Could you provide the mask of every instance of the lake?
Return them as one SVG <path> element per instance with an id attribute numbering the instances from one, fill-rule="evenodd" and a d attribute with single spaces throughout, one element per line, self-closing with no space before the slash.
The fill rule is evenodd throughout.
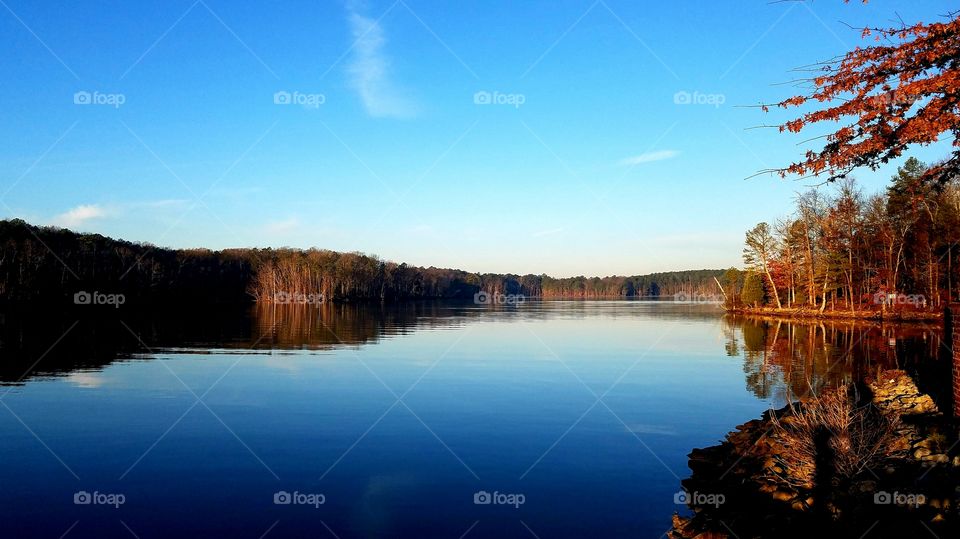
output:
<path id="1" fill-rule="evenodd" d="M 717 305 L 650 301 L 530 301 L 496 306 L 433 302 L 257 308 L 232 312 L 132 313 L 108 307 L 63 314 L 5 313 L 2 319 L 0 381 L 0 509 L 5 537 L 141 537 L 194 536 L 267 537 L 659 537 L 670 528 L 671 513 L 688 509 L 675 501 L 691 449 L 716 444 L 736 426 L 794 398 L 886 368 L 903 368 L 915 375 L 921 388 L 941 398 L 940 329 L 926 325 L 896 326 L 847 322 L 791 323 L 725 316 Z"/>

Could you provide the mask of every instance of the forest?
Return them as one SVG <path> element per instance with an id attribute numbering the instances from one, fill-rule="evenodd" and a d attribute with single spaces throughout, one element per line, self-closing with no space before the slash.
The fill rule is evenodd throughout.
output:
<path id="1" fill-rule="evenodd" d="M 794 213 L 773 223 L 760 223 L 747 232 L 743 257 L 747 272 L 728 271 L 724 278 L 729 302 L 755 307 L 800 308 L 820 311 L 942 310 L 943 305 L 956 298 L 958 269 L 952 261 L 957 257 L 960 238 L 960 181 L 954 178 L 934 182 L 925 180 L 930 168 L 911 156 L 899 169 L 884 192 L 866 195 L 853 178 L 847 177 L 832 182 L 832 191 L 812 189 L 796 196 Z"/>
<path id="2" fill-rule="evenodd" d="M 126 305 L 172 303 L 222 304 L 255 302 L 266 303 L 375 300 L 382 301 L 443 298 L 472 299 L 480 290 L 492 294 L 516 294 L 531 298 L 562 298 L 666 297 L 682 294 L 692 297 L 717 293 L 715 279 L 723 270 L 694 270 L 627 276 L 553 278 L 546 275 L 472 273 L 456 269 L 411 266 L 356 252 L 345 253 L 322 249 L 262 248 L 227 249 L 219 251 L 203 249 L 170 249 L 51 227 L 38 227 L 18 219 L 0 221 L 0 302 L 22 304 L 67 302 L 79 291 L 124 295 Z"/>

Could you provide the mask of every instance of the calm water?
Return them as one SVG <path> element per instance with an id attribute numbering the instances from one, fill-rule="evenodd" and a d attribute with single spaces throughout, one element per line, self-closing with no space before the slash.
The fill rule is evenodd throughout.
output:
<path id="1" fill-rule="evenodd" d="M 179 536 L 285 537 L 658 537 L 669 528 L 671 513 L 686 509 L 674 503 L 691 449 L 716 444 L 732 428 L 793 396 L 863 375 L 883 366 L 907 368 L 933 393 L 940 377 L 939 330 L 925 326 L 898 328 L 859 324 L 794 324 L 727 318 L 716 306 L 634 301 L 584 302 L 555 301 L 499 308 L 430 303 L 395 306 L 329 306 L 230 313 L 137 314 L 81 311 L 61 318 L 6 314 L 3 320 L 0 401 L 0 535 L 22 537 L 154 537 Z M 480 491 L 499 494 L 492 504 L 475 504 Z"/>

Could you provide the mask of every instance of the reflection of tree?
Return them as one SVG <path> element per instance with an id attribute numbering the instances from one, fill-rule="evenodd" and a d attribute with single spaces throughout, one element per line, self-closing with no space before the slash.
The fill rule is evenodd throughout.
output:
<path id="1" fill-rule="evenodd" d="M 785 402 L 859 379 L 881 368 L 903 368 L 914 373 L 934 370 L 930 365 L 937 362 L 937 352 L 940 347 L 941 331 L 937 328 L 914 325 L 888 325 L 859 321 L 788 321 L 770 318 L 725 316 L 726 353 L 738 350 L 737 336 L 742 336 L 742 354 L 746 385 L 758 398 Z M 927 373 L 926 378 L 932 386 L 936 381 L 934 375 Z M 935 388 L 929 387 L 927 391 L 935 392 Z"/>
<path id="2" fill-rule="evenodd" d="M 420 327 L 438 327 L 456 324 L 459 318 L 469 313 L 466 307 L 427 301 L 385 304 L 355 303 L 325 303 L 317 305 L 290 305 L 260 304 L 252 309 L 253 341 L 246 345 L 261 348 L 328 348 L 344 345 L 355 345 L 378 341 L 381 336 L 402 334 Z"/>
<path id="3" fill-rule="evenodd" d="M 14 383 L 25 377 L 63 374 L 79 369 L 99 368 L 135 354 L 174 348 L 281 349 L 321 349 L 375 342 L 383 336 L 401 334 L 420 328 L 436 328 L 461 323 L 467 318 L 482 315 L 485 311 L 471 305 L 425 301 L 383 304 L 379 303 L 362 303 L 306 305 L 260 305 L 246 309 L 153 311 L 139 312 L 124 310 L 122 318 L 116 313 L 102 311 L 80 319 L 54 316 L 47 312 L 19 312 L 0 315 L 0 383 Z"/>
<path id="4" fill-rule="evenodd" d="M 755 323 L 746 323 L 742 325 L 741 330 L 743 335 L 744 347 L 748 355 L 755 355 L 766 351 L 767 342 L 767 323 L 759 321 Z"/>
<path id="5" fill-rule="evenodd" d="M 740 357 L 740 342 L 739 335 L 735 326 L 729 323 L 725 323 L 722 327 L 723 334 L 726 340 L 725 345 L 725 352 L 728 357 Z"/>

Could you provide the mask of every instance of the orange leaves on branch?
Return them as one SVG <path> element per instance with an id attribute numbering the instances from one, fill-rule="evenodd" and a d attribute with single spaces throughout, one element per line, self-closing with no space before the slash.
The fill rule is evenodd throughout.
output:
<path id="1" fill-rule="evenodd" d="M 842 124 L 827 136 L 823 149 L 807 152 L 803 160 L 773 171 L 784 177 L 794 175 L 803 177 L 826 175 L 829 182 L 842 178 L 858 167 L 875 168 L 899 156 L 912 144 L 931 144 L 944 134 L 954 136 L 954 146 L 960 147 L 960 56 L 960 18 L 953 13 L 946 22 L 906 25 L 896 28 L 863 28 L 862 37 L 875 36 L 881 44 L 856 48 L 841 57 L 817 65 L 818 74 L 809 80 L 813 85 L 812 93 L 787 98 L 775 105 L 787 109 L 822 103 L 827 105 L 780 124 L 780 132 L 798 133 L 814 124 L 829 122 Z M 945 162 L 931 168 L 924 179 L 941 181 L 960 171 L 960 150 L 956 150 Z"/>

